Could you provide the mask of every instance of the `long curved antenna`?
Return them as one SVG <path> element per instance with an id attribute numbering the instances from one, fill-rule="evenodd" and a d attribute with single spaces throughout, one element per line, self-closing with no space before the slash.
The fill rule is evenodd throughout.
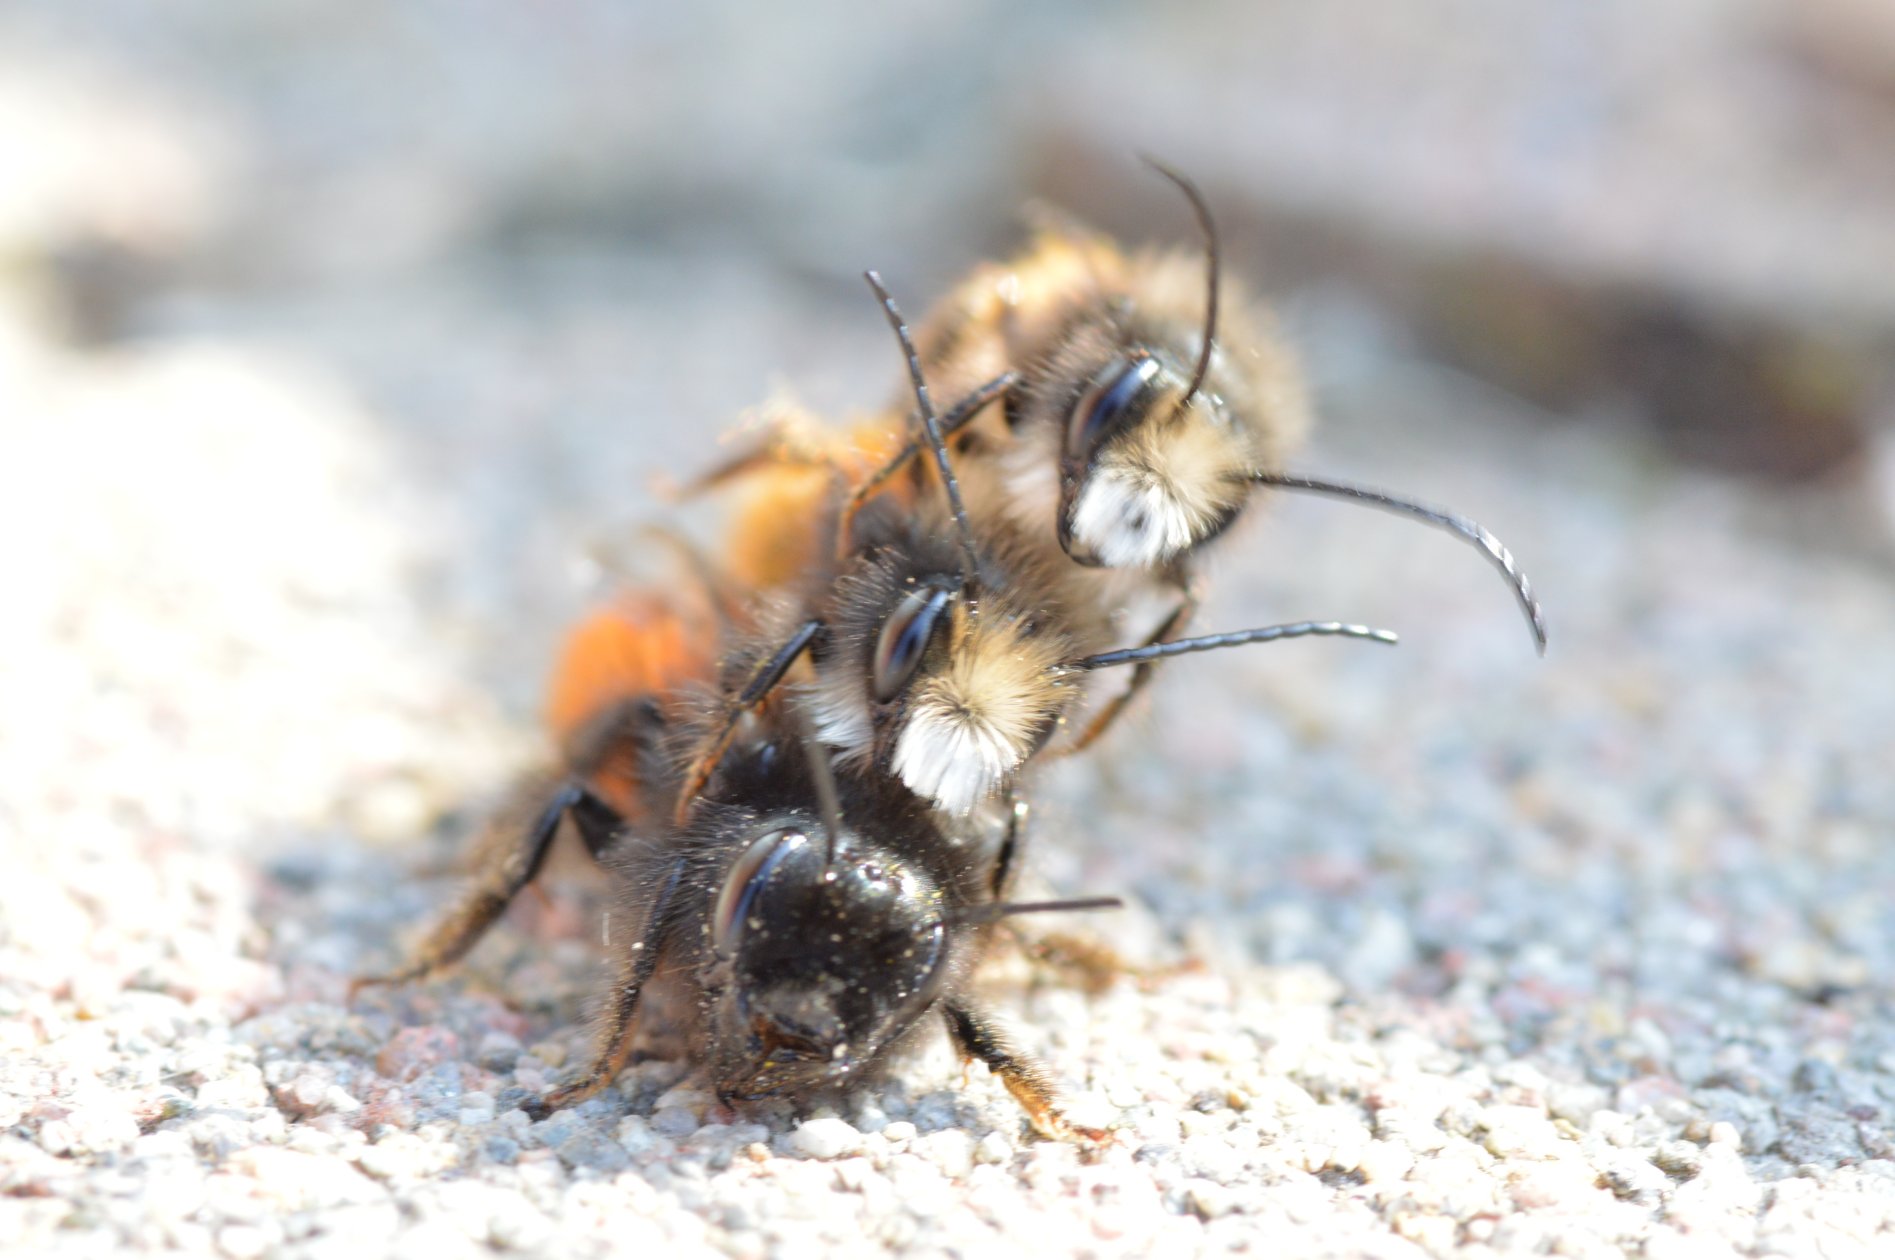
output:
<path id="1" fill-rule="evenodd" d="M 1394 645 L 1400 640 L 1394 632 L 1360 625 L 1330 621 L 1290 623 L 1162 642 L 1095 655 L 1064 663 L 1056 668 L 1069 671 L 1087 671 L 1263 642 L 1302 637 L 1325 636 L 1347 637 Z"/>
<path id="2" fill-rule="evenodd" d="M 1220 283 L 1220 249 L 1217 231 L 1206 200 L 1193 181 L 1151 156 L 1141 154 L 1141 160 L 1161 176 L 1177 186 L 1189 202 L 1206 242 L 1207 276 L 1207 307 L 1200 353 L 1187 389 L 1176 405 L 1181 412 L 1200 389 L 1207 374 L 1213 350 L 1219 305 Z"/>
<path id="3" fill-rule="evenodd" d="M 1457 535 L 1481 550 L 1509 583 L 1526 618 L 1539 655 L 1544 656 L 1547 649 L 1547 632 L 1543 612 L 1524 573 L 1508 550 L 1495 535 L 1472 519 L 1380 490 L 1286 474 L 1256 472 L 1249 475 L 1253 483 L 1349 499 L 1410 517 Z"/>
<path id="4" fill-rule="evenodd" d="M 793 719 L 816 792 L 820 818 L 826 834 L 825 872 L 833 870 L 843 825 L 838 789 L 828 752 L 816 736 L 806 715 L 799 706 L 792 705 Z"/>
<path id="5" fill-rule="evenodd" d="M 904 318 L 876 272 L 872 269 L 865 272 L 865 279 L 879 300 L 904 353 L 926 438 L 944 486 L 959 537 L 965 577 L 971 589 L 978 575 L 978 555 L 958 484 L 951 467 L 949 456 L 923 374 L 918 355 Z"/>
<path id="6" fill-rule="evenodd" d="M 855 486 L 839 511 L 836 529 L 838 559 L 845 558 L 853 540 L 853 523 L 863 506 L 892 478 L 903 470 L 919 455 L 924 439 L 912 438 L 881 467 Z M 986 383 L 956 404 L 938 423 L 944 440 L 978 417 L 981 411 L 1011 388 L 1020 379 L 1016 373 L 1007 372 Z"/>
<path id="7" fill-rule="evenodd" d="M 1114 896 L 1093 897 L 1033 902 L 992 903 L 958 909 L 950 912 L 944 921 L 954 926 L 977 926 L 1020 914 L 1072 911 L 1086 911 L 1124 908 L 1124 899 Z"/>

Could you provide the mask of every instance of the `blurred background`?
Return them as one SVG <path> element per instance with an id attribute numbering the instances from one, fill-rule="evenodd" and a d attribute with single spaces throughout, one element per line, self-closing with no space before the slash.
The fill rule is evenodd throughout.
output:
<path id="1" fill-rule="evenodd" d="M 1389 484 L 1476 515 L 1511 543 L 1547 598 L 1554 653 L 1537 663 L 1504 592 L 1473 556 L 1407 527 L 1320 503 L 1283 504 L 1251 544 L 1229 548 L 1208 625 L 1330 615 L 1392 624 L 1411 637 L 1387 659 L 1314 646 L 1170 672 L 1140 730 L 1052 785 L 1052 877 L 1087 891 L 1133 888 L 1168 930 L 1220 937 L 1250 961 L 1318 960 L 1363 996 L 1400 984 L 1504 1013 L 1511 1050 L 1585 1064 L 1595 1080 L 1705 1081 L 1716 1028 L 1755 1018 L 1757 1055 L 1784 1090 L 1811 1048 L 1870 1074 L 1874 1108 L 1895 1052 L 1885 1019 L 1822 1006 L 1895 968 L 1891 557 L 1895 555 L 1895 9 L 1881 0 L 1441 0 L 1437 3 L 931 3 L 895 17 L 849 5 L 172 0 L 0 1 L 0 827 L 13 877 L 0 883 L 0 954 L 19 1051 L 134 983 L 248 1010 L 286 995 L 324 996 L 443 895 L 441 883 L 390 899 L 423 834 L 443 860 L 481 796 L 536 754 L 535 705 L 557 634 L 601 580 L 596 553 L 666 508 L 653 479 L 701 469 L 746 411 L 787 393 L 831 415 L 882 404 L 900 369 L 859 272 L 877 266 L 913 315 L 975 262 L 1018 244 L 1024 208 L 1044 200 L 1131 241 L 1194 242 L 1188 208 L 1134 158 L 1146 150 L 1197 179 L 1219 216 L 1229 269 L 1268 297 L 1309 366 L 1321 421 L 1304 469 Z M 1791 1166 L 1868 1148 L 1746 1131 L 1746 1152 Z M 584 950 L 540 1030 L 572 1021 Z M 1623 1037 L 1653 993 L 1660 1040 Z M 1607 995 L 1603 1025 L 1563 1003 Z"/>
<path id="2" fill-rule="evenodd" d="M 1444 460 L 1478 459 L 1520 426 L 1606 434 L 1638 464 L 1729 475 L 1753 524 L 1885 566 L 1895 534 L 1895 450 L 1888 435 L 1895 314 L 1895 14 L 1874 0 L 1676 0 L 1521 6 L 1486 0 L 1429 5 L 1204 3 L 1184 14 L 1128 4 L 941 3 L 896 20 L 857 21 L 853 6 L 281 3 L 179 2 L 0 6 L 0 394 L 12 583 L 33 614 L 13 619 L 12 692 L 42 697 L 7 761 L 50 759 L 81 695 L 51 684 L 32 643 L 94 639 L 73 668 L 162 678 L 161 634 L 103 624 L 147 585 L 141 615 L 221 624 L 226 658 L 284 663 L 256 585 L 394 602 L 369 621 L 342 619 L 363 653 L 385 652 L 404 616 L 414 642 L 386 673 L 470 676 L 516 720 L 532 709 L 554 628 L 584 597 L 587 548 L 655 514 L 653 479 L 701 468 L 745 410 L 787 393 L 831 414 L 880 404 L 897 377 L 859 271 L 878 266 L 915 313 L 974 262 L 1018 243 L 1022 209 L 1042 199 L 1131 240 L 1191 241 L 1187 208 L 1133 159 L 1146 150 L 1194 175 L 1217 207 L 1231 269 L 1267 293 L 1311 368 L 1335 473 L 1364 472 L 1404 433 Z M 1428 415 L 1458 415 L 1475 431 L 1429 429 Z M 272 671 L 287 703 L 305 672 Z"/>

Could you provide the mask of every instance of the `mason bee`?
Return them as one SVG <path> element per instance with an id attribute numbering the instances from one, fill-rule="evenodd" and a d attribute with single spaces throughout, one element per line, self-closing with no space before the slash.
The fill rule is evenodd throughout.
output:
<path id="1" fill-rule="evenodd" d="M 1509 582 L 1541 653 L 1546 641 L 1543 614 L 1511 552 L 1475 521 L 1386 492 L 1284 471 L 1308 424 L 1308 405 L 1295 363 L 1260 312 L 1222 280 L 1217 233 L 1206 201 L 1191 180 L 1153 161 L 1149 164 L 1187 196 L 1206 242 L 1201 264 L 1183 252 L 1150 250 L 1127 255 L 1107 238 L 1069 225 L 1043 226 L 1025 253 L 1008 262 L 981 266 L 922 321 L 917 339 L 923 366 L 949 397 L 1005 375 L 1011 382 L 995 404 L 968 418 L 952 438 L 976 517 L 1003 517 L 1086 569 L 1122 571 L 1177 590 L 1182 598 L 1170 629 L 1179 630 L 1196 607 L 1191 581 L 1196 555 L 1233 525 L 1258 488 L 1332 495 L 1402 514 L 1453 533 L 1478 548 Z M 922 453 L 910 442 L 870 479 L 891 478 Z"/>
<path id="2" fill-rule="evenodd" d="M 730 654 L 725 689 L 732 699 L 724 725 L 703 751 L 680 799 L 680 823 L 697 804 L 742 714 L 768 696 L 808 658 L 807 682 L 820 738 L 839 751 L 841 765 L 889 774 L 949 815 L 965 815 L 1007 787 L 1022 766 L 1051 740 L 1084 701 L 1086 679 L 1097 670 L 1129 664 L 1142 672 L 1160 657 L 1293 637 L 1326 634 L 1394 643 L 1392 633 L 1333 622 L 1302 622 L 1105 652 L 1114 620 L 1072 566 L 1050 554 L 1007 519 L 972 524 L 928 385 L 899 310 L 872 271 L 868 276 L 909 363 L 922 449 L 930 453 L 940 496 L 908 491 L 877 497 L 856 483 L 832 512 L 840 542 L 836 561 L 805 576 L 801 590 Z M 973 413 L 997 386 L 990 382 L 950 413 L 951 421 Z M 1082 744 L 1118 711 L 1115 706 L 1093 721 Z M 838 467 L 834 484 L 842 495 L 848 478 Z"/>
<path id="3" fill-rule="evenodd" d="M 608 1085 L 629 1059 L 643 995 L 661 977 L 685 986 L 691 1046 L 725 1103 L 782 1095 L 796 1100 L 868 1077 L 937 1010 L 962 1056 L 983 1061 L 1019 1101 L 1036 1130 L 1053 1137 L 1103 1138 L 1063 1121 L 1047 1074 L 1012 1043 L 968 991 L 967 981 L 999 920 L 1024 913 L 1108 908 L 1115 898 L 1023 903 L 1004 900 L 1018 868 L 1024 807 L 1009 803 L 1001 818 L 946 829 L 940 815 L 884 776 L 832 772 L 827 754 L 787 695 L 754 708 L 716 770 L 715 795 L 681 827 L 670 822 L 686 759 L 711 708 L 699 692 L 715 672 L 716 631 L 670 596 L 634 591 L 580 622 L 569 636 L 551 687 L 547 715 L 560 750 L 561 769 L 531 778 L 489 826 L 470 887 L 400 969 L 356 980 L 351 989 L 421 979 L 459 960 L 538 874 L 563 819 L 570 818 L 612 886 L 613 914 L 635 926 L 603 1001 L 594 1055 L 576 1079 L 539 1100 L 541 1114 L 581 1101 Z"/>
<path id="4" fill-rule="evenodd" d="M 1476 521 L 1379 490 L 1283 472 L 1309 421 L 1295 362 L 1243 296 L 1226 301 L 1215 226 L 1204 198 L 1187 178 L 1151 163 L 1188 197 L 1206 241 L 1202 261 L 1180 251 L 1124 252 L 1104 237 L 1069 225 L 1043 228 L 1026 253 L 1008 263 L 981 267 L 922 322 L 905 401 L 838 440 L 808 438 L 748 454 L 736 464 L 771 486 L 801 485 L 794 512 L 775 489 L 741 517 L 730 546 L 735 555 L 788 550 L 816 580 L 795 603 L 807 615 L 772 630 L 735 692 L 754 701 L 806 652 L 820 658 L 836 644 L 857 645 L 853 669 L 821 670 L 823 730 L 846 758 L 902 769 L 911 787 L 956 810 L 1002 783 L 1078 707 L 1071 661 L 975 672 L 976 651 L 939 650 L 904 691 L 885 699 L 865 660 L 882 660 L 874 626 L 892 630 L 891 648 L 927 643 L 937 626 L 948 640 L 981 602 L 1023 589 L 1048 607 L 1045 618 L 1001 616 L 1000 625 L 1032 625 L 1031 638 L 1072 632 L 1096 651 L 1105 627 L 1138 591 L 1169 592 L 1175 602 L 1142 646 L 1178 642 L 1198 610 L 1197 555 L 1234 523 L 1259 487 L 1330 495 L 1389 510 L 1448 531 L 1479 549 L 1509 582 L 1540 652 L 1545 652 L 1545 621 L 1527 580 L 1502 542 Z M 1060 751 L 1078 752 L 1097 740 L 1145 685 L 1161 652 L 1113 661 L 1134 666 L 1128 685 L 1097 708 Z M 949 525 L 959 534 L 959 576 L 938 557 L 905 571 L 878 575 L 870 558 L 882 552 L 918 561 L 927 550 L 945 554 Z M 891 498 L 930 547 L 887 535 L 888 519 L 862 515 Z M 926 380 L 962 402 L 936 422 L 926 406 Z M 929 724 L 905 700 L 925 694 L 951 720 Z M 836 564 L 822 565 L 822 536 L 795 523 L 821 519 L 836 550 Z M 810 590 L 862 595 L 850 605 L 821 611 Z M 934 676 L 949 663 L 961 666 L 958 686 L 937 687 Z M 838 485 L 847 487 L 839 510 L 816 507 Z"/>
<path id="5" fill-rule="evenodd" d="M 1035 1128 L 1047 1136 L 1103 1138 L 1065 1123 L 1045 1071 L 1015 1048 L 973 997 L 968 983 L 998 920 L 1027 912 L 1105 908 L 1120 903 L 1110 897 L 1024 904 L 1004 901 L 1019 850 L 1014 810 L 997 842 L 973 828 L 948 831 L 939 815 L 884 775 L 833 774 L 820 742 L 782 729 L 801 722 L 793 702 L 760 707 L 753 727 L 727 751 L 717 775 L 718 796 L 656 842 L 617 843 L 601 855 L 628 918 L 639 925 L 604 1014 L 594 1059 L 578 1078 L 542 1100 L 548 1111 L 585 1099 L 610 1082 L 629 1057 L 639 996 L 662 965 L 693 992 L 698 1050 L 720 1098 L 728 1103 L 777 1096 L 799 1099 L 870 1077 L 937 1010 L 962 1057 L 982 1060 L 1018 1100 Z"/>
<path id="6" fill-rule="evenodd" d="M 1023 260 L 967 283 L 927 325 L 919 350 L 878 277 L 868 276 L 906 356 L 912 403 L 842 436 L 791 435 L 715 470 L 701 484 L 751 479 L 760 487 L 739 514 L 719 563 L 731 590 L 686 609 L 669 593 L 642 592 L 581 623 L 570 639 L 547 706 L 560 763 L 527 783 L 489 830 L 473 885 L 403 968 L 360 984 L 415 980 L 459 959 L 538 873 L 556 832 L 569 817 L 611 884 L 615 919 L 633 924 L 630 943 L 615 951 L 594 1054 L 576 1078 L 540 1100 L 541 1111 L 573 1104 L 605 1088 L 629 1059 L 646 990 L 663 981 L 684 991 L 690 1043 L 722 1100 L 808 1096 L 871 1074 L 937 1010 L 962 1055 L 987 1062 L 1043 1134 L 1095 1137 L 1064 1122 L 1044 1073 L 1010 1045 L 970 995 L 968 980 L 999 920 L 1034 911 L 1102 908 L 1116 901 L 1009 902 L 1022 843 L 1015 780 L 1077 716 L 1092 672 L 1130 665 L 1131 684 L 1060 745 L 1067 752 L 1090 744 L 1166 657 L 1311 634 L 1395 641 L 1391 633 L 1332 621 L 1178 638 L 1195 609 L 1195 556 L 1233 523 L 1258 485 L 1344 496 L 1426 520 L 1474 543 L 1508 578 L 1543 651 L 1544 625 L 1529 586 L 1500 542 L 1473 522 L 1393 496 L 1280 471 L 1306 420 L 1292 364 L 1261 323 L 1220 311 L 1218 249 L 1208 210 L 1190 182 L 1164 171 L 1189 197 L 1207 236 L 1203 279 L 1183 254 L 1128 255 L 1088 234 L 1045 234 Z M 1143 642 L 1110 651 L 1124 594 L 1144 587 L 1176 592 L 1177 606 Z M 962 402 L 937 416 L 928 375 Z"/>

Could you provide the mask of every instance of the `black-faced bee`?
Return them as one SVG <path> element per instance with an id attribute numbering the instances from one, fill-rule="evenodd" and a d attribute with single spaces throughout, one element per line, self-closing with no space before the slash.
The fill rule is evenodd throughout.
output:
<path id="1" fill-rule="evenodd" d="M 1061 746 L 1084 748 L 1165 657 L 1318 633 L 1393 642 L 1388 631 L 1316 621 L 1180 639 L 1194 605 L 1189 565 L 1199 547 L 1227 528 L 1257 484 L 1345 495 L 1422 518 L 1475 542 L 1507 575 L 1543 646 L 1539 608 L 1504 547 L 1474 523 L 1368 490 L 1284 475 L 1280 464 L 1303 420 L 1289 360 L 1259 328 L 1220 319 L 1216 238 L 1196 189 L 1174 176 L 1198 210 L 1210 242 L 1204 319 L 1186 318 L 1182 256 L 1125 257 L 1100 240 L 1051 236 L 983 301 L 963 300 L 918 353 L 892 300 L 870 275 L 907 359 L 914 406 L 840 440 L 735 460 L 710 480 L 762 472 L 774 487 L 741 516 L 730 543 L 737 597 L 709 599 L 708 620 L 648 593 L 580 625 L 556 679 L 549 711 L 561 765 L 530 782 L 489 832 L 475 884 L 403 969 L 368 982 L 416 979 L 458 959 L 539 871 L 557 829 L 569 817 L 613 885 L 616 920 L 634 925 L 605 998 L 596 1052 L 577 1078 L 542 1100 L 550 1110 L 604 1089 L 628 1059 L 647 988 L 663 980 L 683 987 L 692 1049 L 724 1100 L 807 1095 L 862 1078 L 938 1010 L 963 1054 L 988 1063 L 1043 1133 L 1069 1134 L 1043 1073 L 1011 1048 L 969 996 L 968 979 L 997 920 L 1028 911 L 1101 907 L 1110 901 L 1009 903 L 1020 847 L 1012 784 L 1078 711 L 1085 678 L 1101 669 L 1132 666 L 1132 685 Z M 1107 651 L 1126 580 L 1178 589 L 1179 607 L 1142 643 Z M 937 417 L 922 359 L 941 365 L 962 403 Z"/>
<path id="2" fill-rule="evenodd" d="M 645 992 L 661 976 L 685 987 L 689 1045 L 726 1103 L 776 1096 L 798 1099 L 867 1078 L 936 1011 L 964 1057 L 983 1061 L 1019 1101 L 1036 1129 L 1050 1136 L 1104 1137 L 1065 1124 L 1046 1073 L 1015 1047 L 968 992 L 967 981 L 997 921 L 1021 913 L 1116 906 L 1114 898 L 1014 904 L 1004 900 L 1019 865 L 1023 808 L 1005 808 L 998 819 L 949 830 L 938 813 L 886 776 L 833 773 L 826 752 L 787 695 L 755 707 L 726 751 L 710 784 L 716 794 L 680 828 L 670 822 L 690 750 L 712 706 L 695 689 L 711 677 L 716 638 L 660 594 L 630 594 L 575 627 L 556 672 L 547 713 L 562 752 L 562 769 L 532 779 L 488 830 L 471 886 L 403 967 L 352 987 L 419 979 L 458 961 L 537 875 L 563 819 L 570 818 L 612 884 L 615 917 L 631 924 L 602 1006 L 595 1053 L 576 1079 L 540 1100 L 542 1113 L 581 1101 L 608 1085 L 629 1059 Z"/>
<path id="3" fill-rule="evenodd" d="M 968 982 L 998 920 L 1028 911 L 1105 908 L 1113 899 L 1028 903 L 1004 902 L 1020 849 L 1012 810 L 1002 836 L 946 829 L 940 815 L 884 775 L 831 774 L 826 751 L 813 737 L 789 738 L 781 726 L 798 722 L 793 703 L 764 705 L 747 735 L 729 748 L 716 776 L 717 797 L 659 842 L 615 844 L 603 856 L 630 920 L 642 926 L 626 956 L 602 1024 L 595 1059 L 579 1078 L 546 1098 L 549 1110 L 583 1099 L 607 1084 L 627 1060 L 639 995 L 662 963 L 695 990 L 698 1040 L 713 1086 L 726 1103 L 775 1096 L 799 1098 L 864 1080 L 937 1011 L 963 1058 L 983 1061 L 1018 1100 L 1036 1129 L 1049 1136 L 1103 1137 L 1064 1122 L 1046 1073 L 1012 1045 L 971 995 Z"/>

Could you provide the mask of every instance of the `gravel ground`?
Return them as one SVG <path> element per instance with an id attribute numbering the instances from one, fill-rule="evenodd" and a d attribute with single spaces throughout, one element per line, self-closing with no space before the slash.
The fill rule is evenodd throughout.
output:
<path id="1" fill-rule="evenodd" d="M 1087 994 L 1006 954 L 991 960 L 992 1003 L 1061 1080 L 1076 1119 L 1119 1131 L 1099 1157 L 1030 1137 L 1005 1090 L 934 1043 L 834 1109 L 720 1111 L 676 1055 L 642 1063 L 588 1104 L 534 1124 L 517 1105 L 572 1068 L 600 961 L 596 892 L 569 862 L 448 980 L 342 1002 L 348 976 L 386 964 L 452 891 L 456 848 L 508 778 L 542 754 L 532 715 L 553 643 L 657 505 L 650 479 L 703 466 L 720 432 L 784 378 L 827 411 L 880 401 L 897 371 L 853 268 L 881 265 L 911 306 L 994 239 L 1024 176 L 1062 186 L 1048 136 L 1075 123 L 1122 147 L 1119 81 L 1087 76 L 1096 49 L 1138 47 L 1136 21 L 1081 39 L 1072 2 L 999 28 L 1005 5 L 930 5 L 924 24 L 833 40 L 801 12 L 765 23 L 694 8 L 663 20 L 588 1 L 523 13 L 196 4 L 182 17 L 104 0 L 0 13 L 0 540 L 0 1251 L 9 1256 L 548 1254 L 1175 1254 L 1250 1249 L 1280 1255 L 1881 1256 L 1895 1227 L 1895 845 L 1895 601 L 1889 598 L 1895 443 L 1842 491 L 1781 491 L 1679 471 L 1653 452 L 1635 402 L 1555 418 L 1410 357 L 1344 282 L 1310 281 L 1286 312 L 1315 360 L 1323 420 L 1307 469 L 1395 485 L 1479 516 L 1513 545 L 1546 598 L 1554 645 L 1536 660 L 1508 595 L 1474 555 L 1416 527 L 1326 502 L 1282 502 L 1224 547 L 1206 629 L 1312 616 L 1401 629 L 1398 651 L 1316 641 L 1176 662 L 1099 756 L 1051 768 L 1036 788 L 1035 876 L 1061 894 L 1124 893 L 1129 909 L 1091 925 L 1158 977 Z M 1311 179 L 1299 150 L 1266 145 L 1337 77 L 1284 87 L 1211 14 L 1154 62 L 1139 126 L 1216 188 Z M 1859 292 L 1887 254 L 1865 194 L 1826 241 L 1832 180 L 1742 179 L 1731 199 L 1788 197 L 1799 249 L 1749 251 Z M 1664 248 L 1754 238 L 1688 217 L 1629 235 Z M 1652 159 L 1610 165 L 1608 210 L 1653 203 L 1620 183 L 1675 172 L 1663 142 Z M 1811 288 L 1725 264 L 1707 266 L 1773 301 Z M 1617 5 L 1609 45 L 1648 50 L 1645 9 Z M 1424 126 L 1439 173 L 1486 169 Z M 1068 100 L 1031 125 L 1005 104 L 1020 92 Z M 1357 57 L 1364 76 L 1412 97 L 1406 76 Z M 1321 19 L 1331 50 L 1359 48 L 1347 19 Z M 1776 141 L 1800 160 L 1831 151 L 1788 130 Z M 1150 102 L 1192 103 L 1174 137 Z M 1366 197 L 1414 218 L 1405 184 Z M 1459 24 L 1500 30 L 1469 0 Z M 1713 7 L 1669 0 L 1673 23 Z"/>
<path id="2" fill-rule="evenodd" d="M 517 1106 L 580 1056 L 598 925 L 583 882 L 556 880 L 549 905 L 524 904 L 454 979 L 342 1004 L 346 976 L 384 961 L 451 889 L 453 847 L 504 776 L 536 755 L 530 700 L 555 628 L 583 598 L 585 546 L 648 499 L 598 470 L 686 460 L 693 442 L 563 398 L 546 428 L 448 419 L 411 399 L 410 362 L 350 360 L 350 345 L 388 342 L 339 319 L 330 357 L 182 337 L 96 355 L 56 349 L 25 314 L 5 321 L 3 535 L 15 541 L 0 649 L 0 845 L 0 1240 L 10 1254 L 448 1255 L 491 1248 L 592 1255 L 650 1246 L 730 1254 L 1164 1254 L 1266 1247 L 1274 1254 L 1874 1255 L 1895 1225 L 1895 1034 L 1884 979 L 1894 968 L 1895 678 L 1883 665 L 1895 624 L 1886 571 L 1784 541 L 1800 504 L 1673 472 L 1607 431 L 1539 423 L 1446 377 L 1388 358 L 1325 376 L 1327 427 L 1307 466 L 1395 482 L 1471 511 L 1503 532 L 1544 590 L 1555 643 L 1538 662 L 1504 591 L 1472 554 L 1402 523 L 1320 502 L 1284 503 L 1227 548 L 1207 626 L 1309 615 L 1383 621 L 1407 635 L 1396 652 L 1313 642 L 1172 665 L 1153 705 L 1096 759 L 1057 767 L 1040 785 L 1038 874 L 1063 892 L 1125 892 L 1135 905 L 1103 930 L 1138 960 L 1191 967 L 1089 996 L 1003 956 L 991 968 L 995 1003 L 1063 1081 L 1077 1119 L 1119 1130 L 1100 1158 L 1029 1137 L 1003 1089 L 935 1044 L 835 1110 L 720 1112 L 681 1061 L 645 1062 L 592 1102 L 535 1124 Z M 492 398 L 533 353 L 574 364 L 600 332 L 584 317 L 546 327 L 530 311 L 459 337 L 437 370 Z M 858 357 L 872 397 L 892 365 Z"/>

